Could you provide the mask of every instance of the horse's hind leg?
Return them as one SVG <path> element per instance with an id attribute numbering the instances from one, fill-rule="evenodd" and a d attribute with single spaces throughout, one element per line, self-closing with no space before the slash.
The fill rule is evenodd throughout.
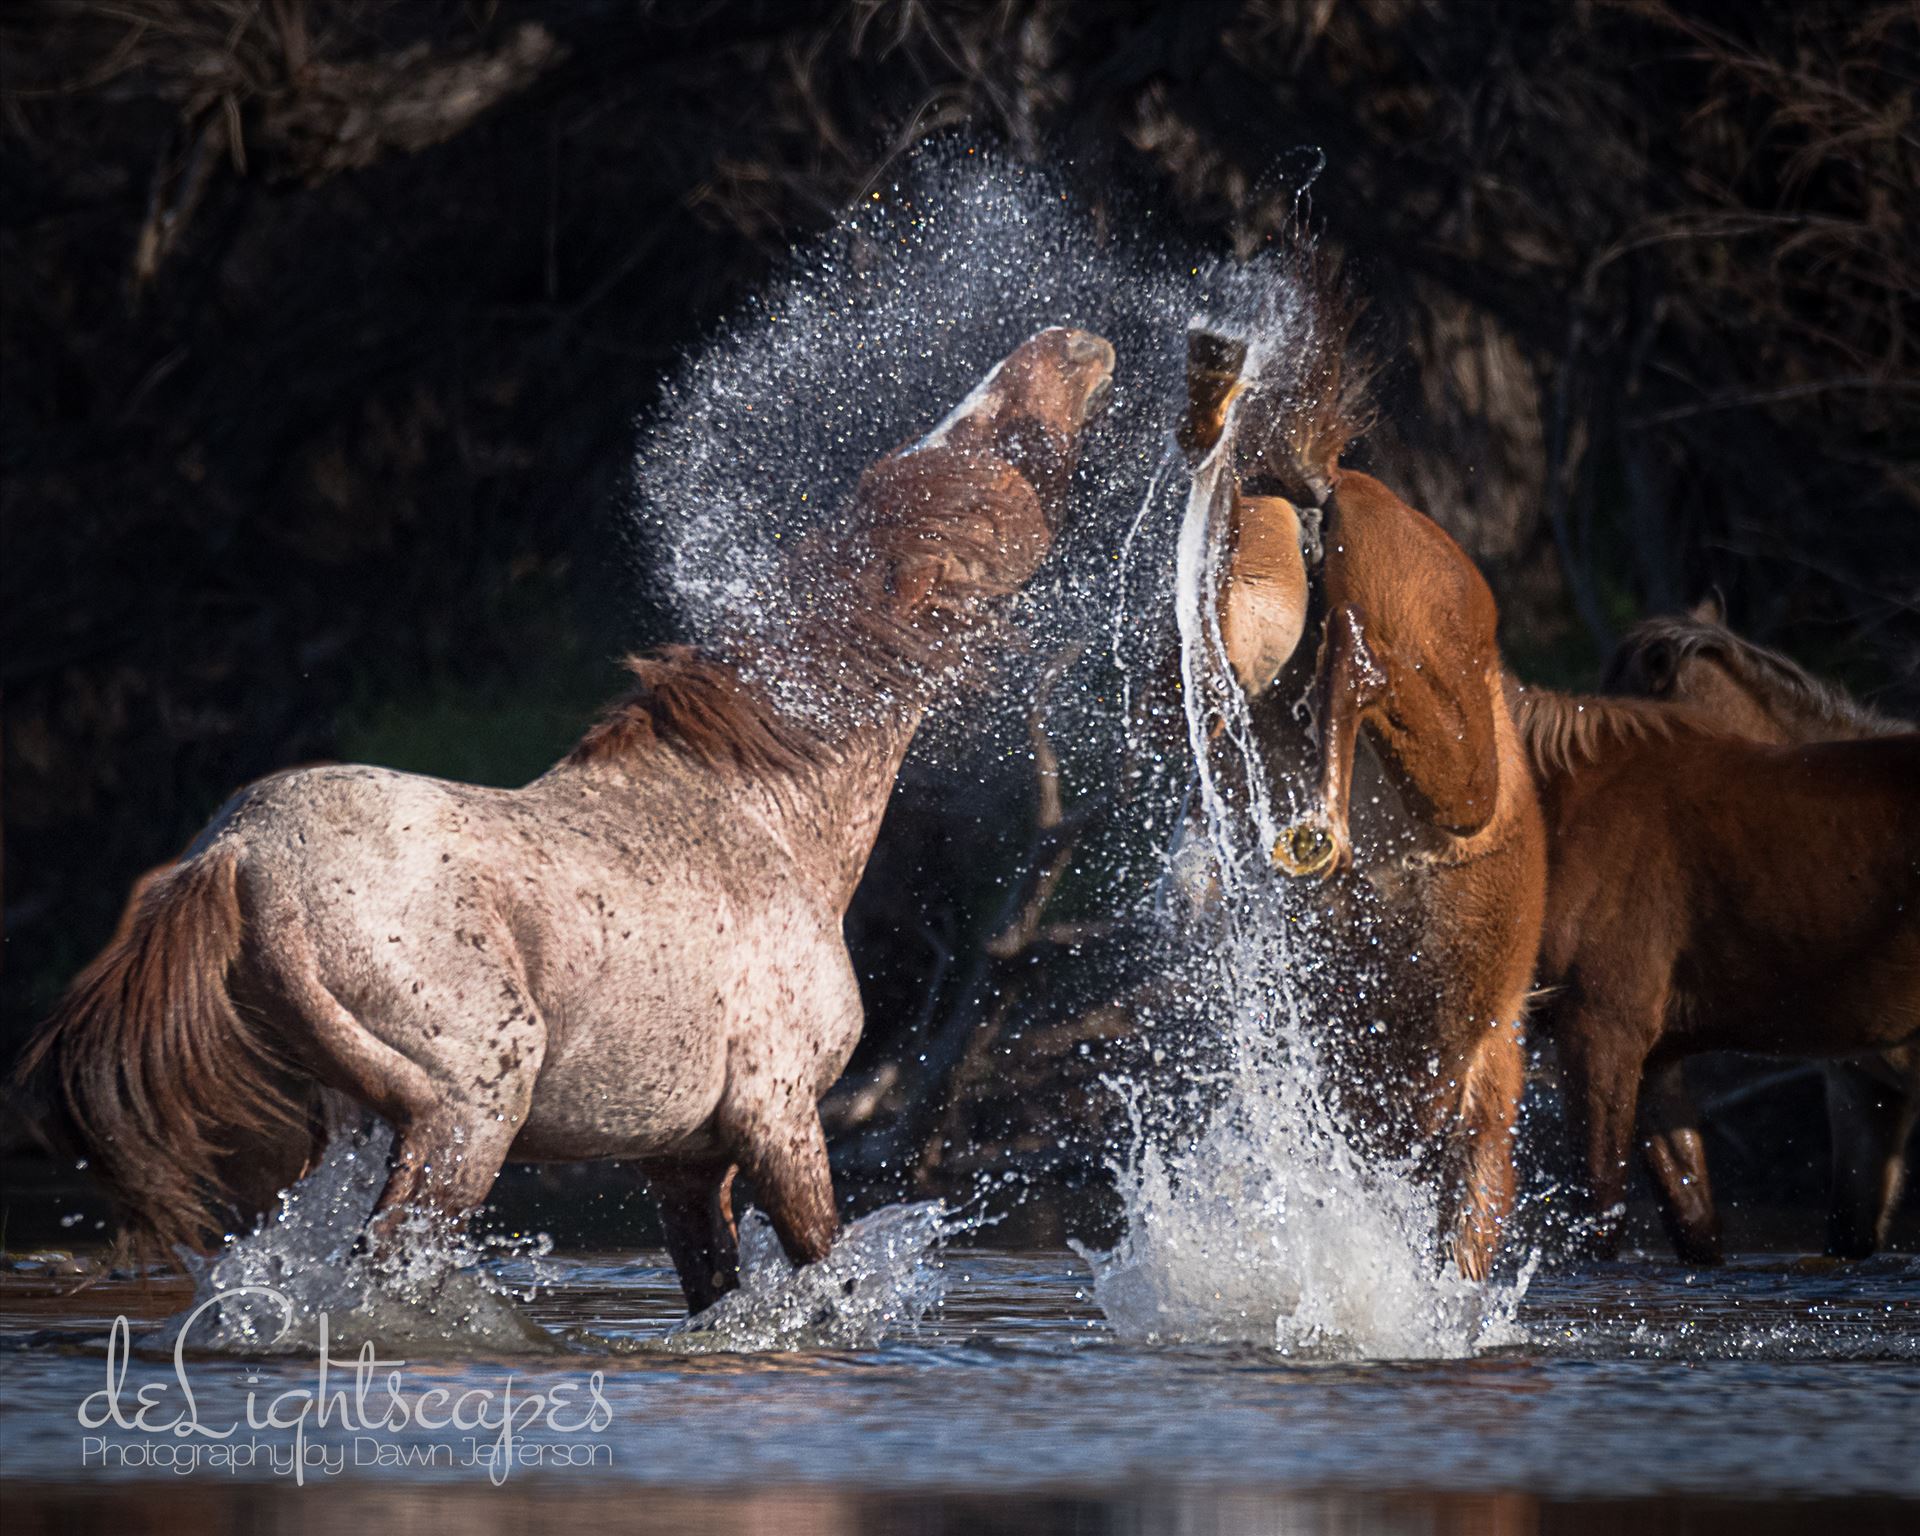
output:
<path id="1" fill-rule="evenodd" d="M 427 1223 L 450 1227 L 485 1202 L 530 1105 L 534 1071 L 496 1084 L 486 1094 L 452 1096 L 422 1106 L 396 1126 L 388 1180 L 375 1206 L 368 1230 L 375 1251 L 392 1246 L 412 1220 L 425 1216 Z"/>
<path id="2" fill-rule="evenodd" d="M 1722 1228 L 1713 1198 L 1697 1111 L 1686 1088 L 1681 1062 L 1676 1060 L 1648 1070 L 1642 1085 L 1643 1121 L 1642 1154 L 1656 1190 L 1661 1217 L 1678 1256 L 1689 1264 L 1713 1265 L 1723 1262 Z"/>
<path id="3" fill-rule="evenodd" d="M 1830 1063 L 1825 1074 L 1832 1153 L 1832 1181 L 1827 1250 L 1833 1256 L 1858 1259 L 1873 1255 L 1884 1241 L 1893 1210 L 1897 1206 L 1905 1180 L 1905 1145 L 1920 1109 L 1914 1083 L 1891 1082 L 1868 1067 L 1848 1061 Z"/>
<path id="4" fill-rule="evenodd" d="M 736 1168 L 729 1160 L 664 1162 L 645 1165 L 647 1182 L 659 1208 L 667 1247 L 675 1265 L 690 1314 L 698 1314 L 738 1286 L 737 1233 L 732 1206 L 732 1187 Z"/>
<path id="5" fill-rule="evenodd" d="M 544 1022 L 517 978 L 496 973 L 487 977 L 483 988 L 443 989 L 430 999 L 438 1016 L 454 1020 L 471 1008 L 471 998 L 483 995 L 502 1015 L 493 1028 L 450 1029 L 414 1040 L 415 1057 L 386 1044 L 328 996 L 333 1012 L 325 1027 L 340 1088 L 372 1107 L 394 1128 L 388 1178 L 370 1216 L 368 1239 L 375 1252 L 395 1246 L 413 1213 L 450 1226 L 484 1201 L 528 1115 L 547 1040 Z"/>

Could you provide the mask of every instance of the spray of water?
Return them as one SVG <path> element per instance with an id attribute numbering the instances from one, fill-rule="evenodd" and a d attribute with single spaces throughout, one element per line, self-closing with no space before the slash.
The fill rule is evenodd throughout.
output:
<path id="1" fill-rule="evenodd" d="M 836 724 L 866 693 L 832 671 L 841 658 L 809 656 L 791 642 L 803 624 L 835 619 L 848 584 L 791 556 L 810 533 L 837 528 L 861 472 L 896 446 L 923 438 L 1019 343 L 1046 325 L 1078 325 L 1107 337 L 1119 352 L 1113 399 L 1084 449 L 1069 522 L 1046 569 L 1021 601 L 1010 645 L 952 654 L 955 681 L 1006 660 L 1036 669 L 1078 641 L 1094 652 L 1058 692 L 1063 709 L 1084 712 L 1062 736 L 1094 728 L 1112 746 L 1109 644 L 1121 518 L 1137 509 L 1169 437 L 1186 317 L 1208 299 L 1218 267 L 1173 259 L 1112 217 L 1097 229 L 1082 192 L 1069 179 L 953 143 L 929 147 L 811 247 L 796 253 L 785 276 L 720 326 L 668 384 L 640 440 L 632 529 L 675 617 L 675 635 L 735 659 L 795 715 Z M 1123 643 L 1136 651 L 1163 623 L 1171 562 L 1164 529 L 1148 529 L 1128 545 L 1128 574 L 1140 583 Z M 951 771 L 956 757 L 952 720 L 1017 735 L 1023 699 L 1018 688 L 973 688 L 967 709 L 935 717 L 920 762 Z"/>
<path id="2" fill-rule="evenodd" d="M 281 1194 L 278 1204 L 255 1228 L 207 1260 L 187 1258 L 197 1286 L 193 1304 L 164 1332 L 167 1344 L 185 1327 L 188 1348 L 218 1352 L 307 1353 L 318 1347 L 321 1317 L 327 1318 L 330 1343 L 351 1347 L 366 1339 L 423 1353 L 506 1353 L 558 1349 L 560 1344 L 515 1307 L 546 1281 L 551 1241 L 543 1236 L 476 1240 L 419 1216 L 376 1256 L 360 1241 L 387 1175 L 391 1131 L 377 1122 L 367 1129 L 339 1133 L 312 1172 Z M 510 1288 L 493 1273 L 508 1261 L 531 1273 L 530 1285 Z"/>
<path id="3" fill-rule="evenodd" d="M 1339 1086 L 1319 1042 L 1333 1012 L 1366 1004 L 1350 977 L 1337 977 L 1305 903 L 1271 875 L 1266 856 L 1278 833 L 1271 787 L 1243 695 L 1228 670 L 1219 615 L 1237 401 L 1219 443 L 1193 474 L 1177 545 L 1174 597 L 1188 743 L 1197 772 L 1189 801 L 1205 840 L 1180 847 L 1177 858 L 1204 851 L 1208 881 L 1183 874 L 1187 891 L 1209 891 L 1208 911 L 1183 913 L 1212 962 L 1207 998 L 1215 1029 L 1216 1089 L 1196 1134 L 1187 1115 L 1158 1113 L 1148 1084 L 1121 1085 L 1132 1109 L 1133 1143 L 1117 1172 L 1126 1220 L 1120 1242 L 1108 1253 L 1081 1250 L 1094 1272 L 1096 1298 L 1117 1330 L 1149 1339 L 1251 1342 L 1303 1356 L 1450 1356 L 1514 1339 L 1514 1314 L 1533 1268 L 1493 1288 L 1461 1279 L 1440 1251 L 1435 1194 L 1415 1173 L 1419 1148 L 1399 1162 L 1359 1154 L 1340 1109 Z M 1257 375 L 1269 356 L 1311 352 L 1314 310 L 1281 270 L 1257 275 L 1266 286 L 1259 323 L 1245 334 L 1249 370 Z M 1210 330 L 1232 325 L 1210 316 Z"/>
<path id="4" fill-rule="evenodd" d="M 944 1299 L 947 1278 L 941 1247 L 972 1225 L 951 1215 L 940 1201 L 885 1207 L 849 1225 L 824 1261 L 796 1269 L 787 1259 L 768 1220 L 758 1211 L 748 1211 L 740 1223 L 741 1288 L 674 1330 L 664 1347 L 693 1353 L 868 1348 L 913 1329 Z"/>
<path id="5" fill-rule="evenodd" d="M 1171 435 L 1184 394 L 1184 333 L 1193 316 L 1247 337 L 1253 366 L 1277 377 L 1310 343 L 1313 305 L 1283 260 L 1226 266 L 1111 230 L 1131 226 L 1110 207 L 1097 227 L 1069 181 L 949 143 L 927 150 L 713 336 L 672 382 L 641 440 L 633 527 L 663 579 L 681 637 L 744 661 L 787 710 L 828 721 L 869 695 L 795 653 L 794 632 L 847 598 L 788 555 L 810 533 L 834 528 L 862 469 L 900 443 L 925 434 L 1008 351 L 1043 325 L 1076 324 L 1106 335 L 1120 355 L 1112 404 L 1085 446 L 1071 524 L 1002 635 L 1016 671 L 1076 651 L 1052 712 L 1067 775 L 1129 761 L 1130 796 L 1109 890 L 1169 979 L 1188 1038 L 1167 1041 L 1156 1076 L 1123 1085 L 1134 1133 L 1116 1158 L 1126 1231 L 1112 1252 L 1090 1255 L 1098 1301 L 1121 1333 L 1159 1338 L 1252 1340 L 1294 1353 L 1453 1354 L 1494 1339 L 1517 1294 L 1454 1280 L 1435 1251 L 1432 1200 L 1405 1169 L 1379 1166 L 1354 1151 L 1314 1043 L 1334 1001 L 1308 919 L 1264 873 L 1276 817 L 1245 706 L 1224 670 L 1214 594 L 1221 560 L 1217 464 L 1178 498 Z M 472 1350 L 522 1350 L 542 1342 L 487 1270 L 494 1254 L 424 1230 L 406 1258 L 376 1268 L 354 1248 L 385 1171 L 378 1137 L 339 1142 L 269 1221 L 199 1273 L 202 1298 L 227 1298 L 197 1323 L 193 1345 L 247 1349 L 308 1345 L 319 1312 L 358 1314 L 364 1332 Z M 934 1206 L 893 1207 L 853 1224 L 825 1263 L 795 1273 L 755 1217 L 744 1220 L 742 1290 L 671 1338 L 669 1348 L 757 1349 L 871 1344 L 937 1305 L 951 1219 Z M 1030 690 L 1005 677 L 923 731 L 917 771 L 976 772 L 981 758 L 1013 756 Z M 1220 900 L 1200 919 L 1174 901 L 1184 936 L 1152 916 L 1184 798 L 1198 808 L 1196 846 L 1216 873 Z M 1177 642 L 1187 752 L 1138 727 L 1135 700 Z M 295 1297 L 291 1320 L 234 1294 L 260 1284 Z M 955 656 L 955 673 L 980 673 L 981 657 Z"/>
<path id="6" fill-rule="evenodd" d="M 149 1343 L 169 1349 L 184 1329 L 189 1350 L 239 1354 L 311 1353 L 320 1343 L 323 1316 L 330 1350 L 337 1356 L 368 1340 L 411 1356 L 538 1353 L 613 1347 L 610 1342 L 576 1330 L 562 1338 L 537 1325 L 520 1308 L 559 1277 L 545 1236 L 475 1239 L 419 1219 L 377 1258 L 358 1244 L 386 1175 L 391 1133 L 377 1126 L 336 1137 L 314 1171 L 283 1194 L 275 1211 L 209 1261 L 190 1260 L 197 1288 L 193 1302 Z M 691 1353 L 869 1347 L 917 1325 L 945 1294 L 941 1246 L 974 1224 L 934 1201 L 884 1209 L 849 1225 L 825 1260 L 797 1270 L 788 1262 L 765 1216 L 749 1208 L 741 1217 L 741 1288 L 646 1349 Z"/>

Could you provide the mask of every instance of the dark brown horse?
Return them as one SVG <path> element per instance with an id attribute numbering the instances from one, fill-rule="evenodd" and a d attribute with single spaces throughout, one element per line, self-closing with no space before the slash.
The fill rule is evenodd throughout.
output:
<path id="1" fill-rule="evenodd" d="M 1745 640 L 1725 627 L 1718 601 L 1711 598 L 1685 617 L 1648 620 L 1627 635 L 1609 663 L 1603 685 L 1609 691 L 1665 700 L 1706 713 L 1723 731 L 1778 745 L 1826 740 L 1869 739 L 1912 732 L 1914 724 L 1871 711 L 1837 687 L 1815 678 L 1785 656 Z M 1867 1257 L 1882 1245 L 1905 1183 L 1905 1150 L 1920 1112 L 1920 1044 L 1828 1062 L 1824 1069 L 1830 1126 L 1831 1174 L 1827 1251 L 1839 1257 Z M 1687 1091 L 1680 1062 L 1651 1073 L 1642 1087 L 1642 1150 L 1675 1251 L 1691 1262 L 1717 1263 L 1722 1255 L 1721 1233 L 1695 1107 Z"/>
<path id="2" fill-rule="evenodd" d="M 1509 695 L 1537 775 L 1549 838 L 1549 881 L 1536 1016 L 1560 1047 L 1570 1126 L 1584 1160 L 1594 1211 L 1588 1246 L 1599 1256 L 1615 1252 L 1640 1085 L 1691 1054 L 1729 1049 L 1818 1058 L 1887 1050 L 1920 1035 L 1920 733 L 1776 747 L 1728 734 L 1713 711 L 1675 703 L 1564 695 L 1512 683 Z M 1711 1213 L 1686 1208 L 1691 1195 L 1677 1168 L 1660 1176 L 1685 1211 L 1675 1236 L 1711 1232 Z"/>
<path id="3" fill-rule="evenodd" d="M 389 1245 L 410 1211 L 455 1218 L 484 1200 L 504 1160 L 634 1159 L 653 1185 L 688 1304 L 697 1311 L 737 1283 L 731 1184 L 742 1169 L 795 1263 L 822 1258 L 839 1225 L 816 1101 L 842 1070 L 862 1028 L 860 996 L 841 930 L 905 750 L 962 644 L 1035 571 L 1061 522 L 1081 432 L 1106 395 L 1115 355 L 1106 341 L 1083 332 L 1049 328 L 1020 346 L 941 424 L 868 470 L 838 526 L 804 542 L 791 557 L 818 594 L 780 655 L 720 659 L 676 647 L 634 661 L 638 687 L 560 764 L 523 790 L 495 790 L 348 765 L 268 778 L 236 795 L 179 860 L 141 880 L 112 944 L 79 978 L 26 1059 L 139 1227 L 163 1243 L 204 1246 L 263 1208 L 312 1156 L 314 1125 L 343 1105 L 380 1114 L 396 1131 L 392 1167 L 372 1220 L 375 1245 Z M 830 708 L 793 713 L 755 679 L 810 667 L 831 687 Z"/>
<path id="4" fill-rule="evenodd" d="M 1544 838 L 1531 779 L 1503 698 L 1493 595 L 1471 561 L 1441 529 L 1373 478 L 1338 465 L 1361 421 L 1336 298 L 1326 289 L 1307 355 L 1278 359 L 1284 381 L 1265 376 L 1233 339 L 1198 331 L 1190 338 L 1189 411 L 1182 438 L 1224 531 L 1216 621 L 1228 670 L 1251 702 L 1249 726 L 1271 780 L 1305 789 L 1306 812 L 1279 830 L 1271 862 L 1286 875 L 1325 882 L 1317 898 L 1342 972 L 1366 979 L 1375 1021 L 1338 1046 L 1343 1075 L 1360 1089 L 1381 1146 L 1396 1153 L 1421 1145 L 1440 1194 L 1442 1233 L 1464 1275 L 1485 1277 L 1514 1197 L 1513 1128 L 1524 1081 L 1522 1019 L 1540 929 L 1545 871 Z M 1310 725 L 1291 706 L 1305 691 L 1313 701 Z"/>

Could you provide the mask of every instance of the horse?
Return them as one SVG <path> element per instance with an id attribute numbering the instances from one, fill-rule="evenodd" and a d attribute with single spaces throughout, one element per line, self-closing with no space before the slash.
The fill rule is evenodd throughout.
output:
<path id="1" fill-rule="evenodd" d="M 1912 732 L 1914 724 L 1870 710 L 1842 690 L 1809 674 L 1785 656 L 1747 641 L 1727 628 L 1718 598 L 1709 598 L 1684 617 L 1651 618 L 1629 631 L 1609 661 L 1602 682 L 1603 691 L 1677 702 L 1711 716 L 1722 731 L 1775 745 L 1835 739 L 1869 739 Z M 1832 1149 L 1827 1253 L 1842 1258 L 1866 1258 L 1883 1245 L 1906 1180 L 1905 1148 L 1920 1114 L 1920 1044 L 1865 1056 L 1836 1059 L 1823 1065 Z M 1676 1061 L 1643 1082 L 1642 1154 L 1656 1189 L 1662 1217 L 1677 1253 L 1690 1263 L 1719 1263 L 1723 1255 L 1721 1235 L 1695 1109 Z"/>
<path id="2" fill-rule="evenodd" d="M 362 1241 L 377 1255 L 392 1252 L 417 1220 L 457 1222 L 483 1201 L 504 1161 L 636 1160 L 652 1189 L 689 1309 L 700 1312 L 738 1284 L 732 1184 L 741 1171 L 796 1266 L 823 1258 L 839 1224 L 817 1102 L 851 1055 L 864 1020 L 841 926 L 910 740 L 965 645 L 1032 576 L 1061 525 L 1082 434 L 1109 395 L 1116 354 L 1103 337 L 1057 326 L 1035 334 L 1002 360 L 942 423 L 866 470 L 839 525 L 808 538 L 788 557 L 812 591 L 840 599 L 808 605 L 778 653 L 733 656 L 673 646 L 629 660 L 637 685 L 548 773 L 521 789 L 489 789 L 362 766 L 315 767 L 274 775 L 235 794 L 179 858 L 139 882 L 113 941 L 74 983 L 22 1062 L 146 1239 L 204 1251 L 234 1222 L 254 1218 L 315 1154 L 319 1122 L 341 1101 L 382 1117 L 395 1131 L 389 1173 Z M 795 712 L 766 679 L 800 669 L 840 708 Z"/>
<path id="3" fill-rule="evenodd" d="M 1248 703 L 1245 728 L 1268 782 L 1306 784 L 1307 810 L 1280 830 L 1268 856 L 1282 876 L 1317 883 L 1339 971 L 1365 979 L 1381 1024 L 1338 1043 L 1347 1077 L 1364 1085 L 1374 1124 L 1357 1128 L 1390 1154 L 1420 1149 L 1437 1192 L 1441 1240 L 1465 1277 L 1484 1279 L 1494 1262 L 1514 1197 L 1513 1133 L 1525 1077 L 1522 1026 L 1544 905 L 1545 837 L 1530 776 L 1503 698 L 1495 600 L 1472 560 L 1443 531 L 1376 479 L 1338 463 L 1365 420 L 1357 362 L 1345 355 L 1350 322 L 1336 287 L 1321 277 L 1308 284 L 1319 311 L 1301 350 L 1254 364 L 1240 340 L 1200 326 L 1189 334 L 1187 413 L 1179 434 L 1222 545 L 1212 621 L 1227 674 Z M 1309 725 L 1292 705 L 1304 693 L 1313 700 Z M 1369 789 L 1356 807 L 1356 772 Z"/>
<path id="4" fill-rule="evenodd" d="M 1539 962 L 1537 1016 L 1560 1050 L 1569 1124 L 1594 1205 L 1585 1245 L 1596 1258 L 1617 1253 L 1630 1145 L 1642 1080 L 1654 1085 L 1655 1137 L 1656 1179 L 1680 1213 L 1673 1232 L 1683 1257 L 1709 1259 L 1719 1251 L 1707 1187 L 1683 1182 L 1702 1167 L 1691 1111 L 1672 1100 L 1673 1068 L 1688 1056 L 1717 1049 L 1824 1058 L 1913 1046 L 1920 1033 L 1920 732 L 1775 745 L 1728 731 L 1723 710 L 1671 701 L 1562 694 L 1509 680 L 1509 698 L 1535 770 L 1549 837 L 1548 903 Z"/>

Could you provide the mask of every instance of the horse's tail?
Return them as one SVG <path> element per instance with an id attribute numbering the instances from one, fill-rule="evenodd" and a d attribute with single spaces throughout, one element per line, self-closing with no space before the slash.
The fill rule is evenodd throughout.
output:
<path id="1" fill-rule="evenodd" d="M 285 1065 L 262 1029 L 236 1006 L 227 981 L 242 944 L 243 920 L 237 888 L 238 850 L 218 845 L 200 855 L 156 870 L 137 883 L 114 940 L 72 985 L 21 1061 L 18 1079 L 46 1103 L 53 1135 L 92 1157 L 94 1170 L 124 1206 L 136 1237 L 168 1251 L 177 1246 L 204 1248 L 226 1228 L 228 1216 L 249 1214 L 233 1185 L 233 1172 L 270 1143 L 281 1145 L 306 1116 L 290 1087 Z"/>

